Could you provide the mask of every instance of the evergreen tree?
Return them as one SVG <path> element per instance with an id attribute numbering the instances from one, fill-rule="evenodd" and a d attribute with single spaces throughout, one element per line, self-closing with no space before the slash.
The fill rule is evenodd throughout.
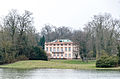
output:
<path id="1" fill-rule="evenodd" d="M 41 48 L 44 49 L 45 43 L 45 39 L 44 35 L 41 39 L 40 37 L 40 43 L 39 41 L 38 46 L 39 46 L 43 47 Z"/>

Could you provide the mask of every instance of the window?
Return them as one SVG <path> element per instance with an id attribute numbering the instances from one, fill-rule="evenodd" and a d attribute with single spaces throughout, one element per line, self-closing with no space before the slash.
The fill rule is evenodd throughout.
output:
<path id="1" fill-rule="evenodd" d="M 50 51 L 52 52 L 52 47 L 50 47 Z"/>
<path id="2" fill-rule="evenodd" d="M 71 47 L 69 47 L 69 51 L 71 51 Z"/>
<path id="3" fill-rule="evenodd" d="M 69 57 L 71 57 L 71 54 L 69 54 Z"/>
<path id="4" fill-rule="evenodd" d="M 59 44 L 56 45 L 59 46 Z"/>
<path id="5" fill-rule="evenodd" d="M 57 52 L 59 52 L 59 46 L 57 49 Z"/>
<path id="6" fill-rule="evenodd" d="M 65 57 L 67 57 L 67 54 L 65 54 Z"/>
<path id="7" fill-rule="evenodd" d="M 55 44 L 54 45 L 55 47 Z"/>
<path id="8" fill-rule="evenodd" d="M 69 45 L 71 45 L 70 43 Z"/>
<path id="9" fill-rule="evenodd" d="M 61 57 L 63 57 L 63 54 L 61 54 Z"/>
<path id="10" fill-rule="evenodd" d="M 61 52 L 63 52 L 63 48 L 61 48 Z"/>
<path id="11" fill-rule="evenodd" d="M 63 44 L 60 45 L 63 46 Z"/>
<path id="12" fill-rule="evenodd" d="M 54 56 L 57 56 L 55 54 L 54 52 Z"/>
<path id="13" fill-rule="evenodd" d="M 56 49 L 55 46 L 53 50 L 55 53 Z"/>
<path id="14" fill-rule="evenodd" d="M 48 47 L 46 47 L 46 51 L 48 51 Z"/>
<path id="15" fill-rule="evenodd" d="M 67 51 L 67 47 L 65 47 L 65 51 Z"/>
<path id="16" fill-rule="evenodd" d="M 58 52 L 57 57 L 59 57 L 59 53 Z"/>

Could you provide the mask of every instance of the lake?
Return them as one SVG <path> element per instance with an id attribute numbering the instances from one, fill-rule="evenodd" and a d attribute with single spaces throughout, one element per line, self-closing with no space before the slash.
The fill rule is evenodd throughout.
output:
<path id="1" fill-rule="evenodd" d="M 120 79 L 120 71 L 115 71 L 111 70 L 113 71 L 107 70 L 83 70 L 67 69 L 39 69 L 25 70 L 21 69 L 23 70 L 19 69 L 0 69 L 0 79 Z"/>

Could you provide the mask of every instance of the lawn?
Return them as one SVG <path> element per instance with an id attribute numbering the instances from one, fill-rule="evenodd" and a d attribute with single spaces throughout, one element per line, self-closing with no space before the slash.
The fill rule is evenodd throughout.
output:
<path id="1" fill-rule="evenodd" d="M 90 60 L 87 62 L 82 62 L 82 61 L 78 59 L 79 60 L 50 60 L 53 62 L 57 62 L 70 64 L 95 64 L 96 61 L 94 60 Z"/>
<path id="2" fill-rule="evenodd" d="M 36 60 L 28 60 L 24 61 L 19 61 L 11 64 L 1 65 L 0 64 L 0 68 L 9 68 L 24 69 L 28 69 L 43 68 L 48 68 L 63 69 L 120 69 L 120 67 L 110 68 L 96 68 L 95 65 L 95 61 L 88 61 L 88 63 L 84 62 L 83 62 L 80 60 L 52 60 L 48 61 Z"/>

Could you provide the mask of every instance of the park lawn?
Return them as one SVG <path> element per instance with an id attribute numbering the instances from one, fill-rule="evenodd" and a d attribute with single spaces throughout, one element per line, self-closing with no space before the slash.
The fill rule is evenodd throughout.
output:
<path id="1" fill-rule="evenodd" d="M 120 67 L 110 68 L 96 68 L 95 65 L 95 61 L 88 61 L 88 63 L 84 62 L 83 62 L 80 60 L 52 60 L 48 61 L 36 60 L 28 60 L 24 61 L 19 61 L 11 64 L 1 65 L 0 64 L 0 68 L 8 68 L 23 69 L 30 69 L 43 68 L 47 68 L 62 69 L 120 69 Z"/>
<path id="2" fill-rule="evenodd" d="M 79 59 L 75 60 L 77 59 L 72 59 L 74 60 L 50 60 L 53 62 L 57 62 L 70 64 L 95 64 L 97 62 L 94 60 L 90 60 L 87 62 L 83 62 Z"/>
<path id="3" fill-rule="evenodd" d="M 1 65 L 0 64 L 0 68 L 11 68 L 24 69 L 28 69 L 43 68 L 48 68 L 63 69 L 91 69 L 95 68 L 95 62 L 93 63 L 91 63 L 91 61 L 87 64 L 88 63 L 83 63 L 79 60 L 52 60 L 48 61 L 36 60 L 27 60 L 25 61 L 19 61 L 11 64 Z"/>

